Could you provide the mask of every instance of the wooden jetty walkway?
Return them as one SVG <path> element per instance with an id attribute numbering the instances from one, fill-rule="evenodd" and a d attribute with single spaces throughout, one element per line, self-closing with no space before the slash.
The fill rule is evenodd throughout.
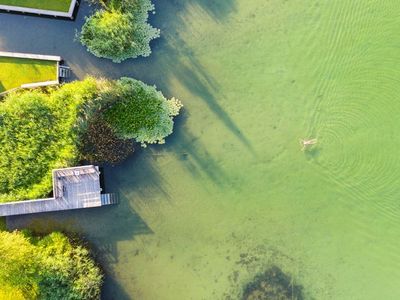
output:
<path id="1" fill-rule="evenodd" d="M 0 216 L 9 216 L 36 213 L 56 211 L 76 209 L 96 207 L 113 204 L 118 202 L 115 194 L 101 194 L 100 177 L 100 172 L 98 166 L 89 165 L 87 166 L 59 169 L 53 170 L 53 198 L 10 202 L 0 204 Z"/>

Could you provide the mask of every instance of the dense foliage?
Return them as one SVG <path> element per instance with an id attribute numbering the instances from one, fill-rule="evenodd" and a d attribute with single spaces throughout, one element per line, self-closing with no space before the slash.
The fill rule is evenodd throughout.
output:
<path id="1" fill-rule="evenodd" d="M 89 78 L 85 80 L 66 84 L 58 88 L 47 90 L 29 90 L 8 95 L 0 104 L 0 202 L 41 198 L 46 197 L 52 189 L 52 169 L 76 165 L 81 159 L 97 163 L 118 163 L 133 152 L 133 140 L 145 145 L 149 143 L 163 143 L 166 136 L 173 132 L 173 117 L 178 114 L 182 104 L 174 98 L 168 100 L 153 87 L 131 78 L 123 78 L 117 81 Z"/>
<path id="2" fill-rule="evenodd" d="M 81 148 L 82 158 L 92 163 L 107 163 L 116 164 L 126 159 L 134 150 L 133 141 L 129 139 L 121 139 L 116 136 L 115 131 L 99 114 L 88 122 L 87 131 L 83 134 Z"/>
<path id="3" fill-rule="evenodd" d="M 304 299 L 302 291 L 302 286 L 297 285 L 293 282 L 292 278 L 287 275 L 283 273 L 281 269 L 275 266 L 273 266 L 263 273 L 259 275 L 250 283 L 245 287 L 243 295 L 243 300 L 265 300 L 269 299 L 274 300 L 300 300 Z"/>
<path id="4" fill-rule="evenodd" d="M 95 299 L 100 299 L 100 289 L 102 282 L 102 274 L 90 256 L 88 250 L 82 246 L 73 244 L 67 237 L 60 233 L 53 233 L 42 238 L 32 236 L 26 233 L 0 231 L 0 299 L 68 299 L 72 300 Z"/>
<path id="5" fill-rule="evenodd" d="M 84 117 L 84 104 L 96 98 L 97 88 L 95 80 L 89 79 L 82 82 L 71 83 L 49 93 L 38 91 L 31 91 L 9 94 L 0 104 L 0 202 L 25 199 L 31 199 L 45 196 L 52 188 L 51 169 L 74 165 L 78 156 L 76 144 L 78 132 L 75 127 L 79 119 Z"/>
<path id="6" fill-rule="evenodd" d="M 103 8 L 88 18 L 82 28 L 79 38 L 82 44 L 86 46 L 88 50 L 96 56 L 112 59 L 115 62 L 120 62 L 129 58 L 135 58 L 139 56 L 148 56 L 151 54 L 150 41 L 159 37 L 159 30 L 154 28 L 147 22 L 149 11 L 155 10 L 150 0 L 113 0 L 111 1 L 96 1 L 102 4 Z"/>
<path id="7" fill-rule="evenodd" d="M 164 143 L 166 137 L 172 133 L 173 129 L 173 117 L 179 114 L 182 105 L 180 101 L 174 98 L 167 100 L 161 92 L 157 91 L 155 87 L 146 85 L 142 82 L 129 78 L 122 78 L 116 83 L 116 87 L 112 90 L 115 92 L 115 97 L 119 98 L 105 113 L 106 120 L 115 128 L 118 135 L 122 138 L 132 138 L 143 145 L 154 143 Z"/>

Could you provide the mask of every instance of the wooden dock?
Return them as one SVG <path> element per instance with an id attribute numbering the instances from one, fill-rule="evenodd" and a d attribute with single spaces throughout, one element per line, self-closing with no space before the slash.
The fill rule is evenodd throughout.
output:
<path id="1" fill-rule="evenodd" d="M 53 198 L 40 199 L 34 200 L 18 201 L 0 204 L 0 216 L 7 216 L 46 212 L 86 208 L 97 207 L 118 203 L 116 195 L 112 194 L 101 194 L 100 177 L 100 172 L 97 166 L 90 165 L 86 166 L 77 167 L 53 170 Z"/>

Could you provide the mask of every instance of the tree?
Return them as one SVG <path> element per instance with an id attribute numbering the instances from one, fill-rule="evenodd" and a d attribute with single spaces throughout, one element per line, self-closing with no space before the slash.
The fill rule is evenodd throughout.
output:
<path id="1" fill-rule="evenodd" d="M 55 232 L 43 238 L 40 238 L 36 244 L 38 251 L 41 255 L 40 263 L 41 267 L 39 275 L 40 298 L 49 299 L 100 299 L 100 289 L 102 282 L 102 275 L 99 268 L 96 266 L 87 249 L 78 244 L 73 244 L 65 235 Z"/>
<path id="2" fill-rule="evenodd" d="M 0 297 L 13 294 L 15 299 L 69 299 L 73 300 L 100 299 L 100 289 L 102 282 L 102 275 L 99 268 L 95 264 L 87 249 L 78 244 L 74 243 L 61 233 L 53 233 L 44 237 L 35 237 L 26 232 L 11 232 L 1 231 L 0 236 Z"/>
<path id="3" fill-rule="evenodd" d="M 35 298 L 38 294 L 38 281 L 37 277 L 38 273 L 38 266 L 37 262 L 38 258 L 35 248 L 23 234 L 14 232 L 13 234 L 5 231 L 0 231 L 0 288 L 3 294 L 14 293 L 28 299 Z"/>
<path id="4" fill-rule="evenodd" d="M 123 0 L 119 1 L 100 1 L 104 8 L 98 11 L 93 15 L 87 18 L 78 37 L 82 44 L 86 46 L 88 50 L 96 56 L 111 59 L 115 62 L 120 62 L 129 58 L 135 58 L 139 56 L 148 56 L 151 54 L 150 41 L 159 37 L 159 30 L 154 28 L 147 23 L 148 15 L 148 11 L 154 8 L 149 0 Z"/>
<path id="5" fill-rule="evenodd" d="M 110 108 L 105 111 L 105 118 L 114 129 L 119 137 L 129 139 L 133 138 L 144 146 L 147 144 L 157 143 L 161 144 L 165 142 L 165 138 L 173 132 L 173 117 L 178 115 L 182 105 L 180 101 L 174 98 L 167 100 L 160 91 L 157 91 L 155 87 L 146 85 L 144 83 L 131 78 L 121 78 L 116 84 L 114 94 L 118 99 Z"/>

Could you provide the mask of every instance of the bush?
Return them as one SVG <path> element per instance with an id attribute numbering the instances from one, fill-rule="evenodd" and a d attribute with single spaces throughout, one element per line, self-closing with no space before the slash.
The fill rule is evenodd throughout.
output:
<path id="1" fill-rule="evenodd" d="M 157 91 L 155 87 L 146 85 L 142 82 L 129 78 L 121 78 L 117 83 L 115 89 L 115 95 L 119 100 L 114 103 L 110 108 L 105 111 L 105 118 L 116 131 L 119 137 L 129 139 L 133 138 L 144 146 L 147 144 L 157 143 L 161 144 L 165 142 L 165 138 L 173 132 L 173 117 L 179 114 L 182 105 L 180 101 L 174 98 L 167 100 L 161 92 Z"/>
<path id="2" fill-rule="evenodd" d="M 100 299 L 100 289 L 102 281 L 102 275 L 99 268 L 95 264 L 90 255 L 89 251 L 85 248 L 79 245 L 73 245 L 68 238 L 60 233 L 53 233 L 41 239 L 36 243 L 38 250 L 41 255 L 40 260 L 41 267 L 39 271 L 39 288 L 40 298 L 49 299 Z"/>
<path id="3" fill-rule="evenodd" d="M 148 15 L 148 11 L 155 9 L 149 0 L 126 0 L 124 1 L 115 1 L 101 2 L 105 8 L 96 12 L 95 14 L 87 18 L 78 37 L 80 41 L 90 52 L 96 56 L 111 59 L 115 62 L 120 62 L 126 59 L 141 56 L 145 57 L 151 55 L 150 41 L 159 37 L 159 30 L 154 28 L 147 23 Z"/>
<path id="4" fill-rule="evenodd" d="M 53 233 L 43 238 L 33 237 L 25 233 L 17 232 L 9 233 L 11 232 L 0 232 L 0 278 L 1 290 L 0 295 L 15 295 L 16 299 L 74 299 L 78 300 L 91 299 L 100 299 L 100 290 L 103 277 L 99 269 L 91 258 L 88 250 L 80 245 L 74 245 L 67 237 L 60 233 Z"/>

